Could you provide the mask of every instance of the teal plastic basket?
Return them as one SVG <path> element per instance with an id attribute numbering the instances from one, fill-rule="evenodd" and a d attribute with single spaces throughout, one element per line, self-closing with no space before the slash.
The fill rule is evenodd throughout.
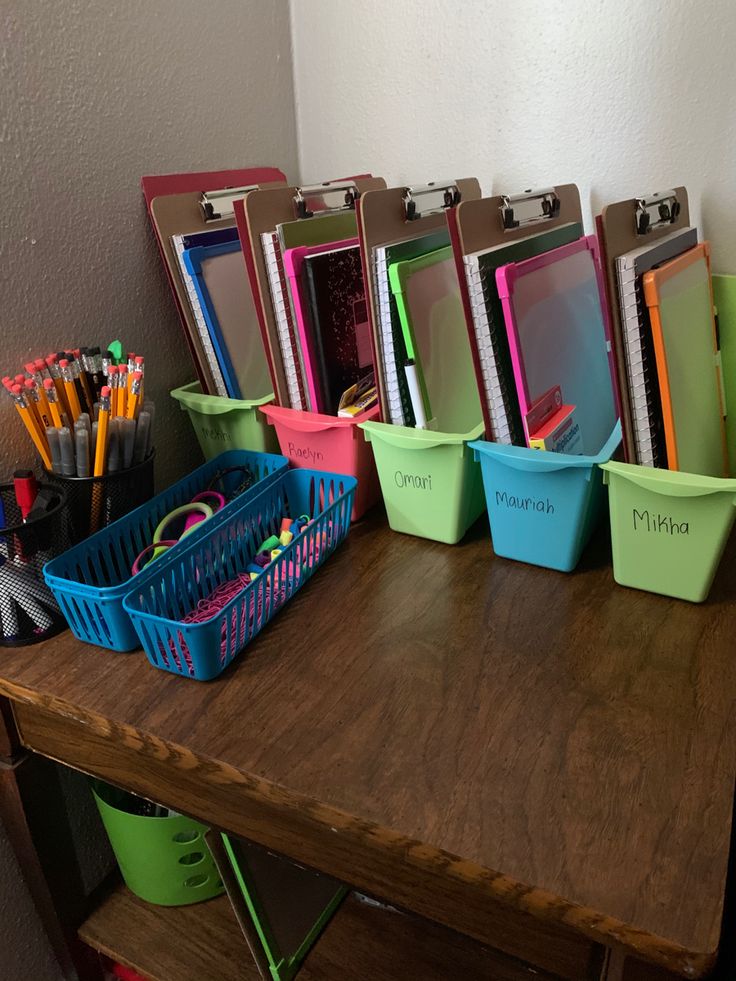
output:
<path id="1" fill-rule="evenodd" d="M 323 563 L 348 533 L 357 479 L 353 477 L 296 468 L 283 473 L 225 520 L 212 525 L 197 541 L 153 564 L 123 601 L 150 662 L 158 668 L 198 680 L 209 680 L 219 675 Z M 297 518 L 303 515 L 312 520 L 262 571 L 258 578 L 243 585 L 249 567 L 268 536 L 279 536 L 283 517 Z M 215 605 L 211 597 L 216 590 L 228 589 L 228 599 Z M 198 610 L 198 621 L 186 622 Z"/>
<path id="2" fill-rule="evenodd" d="M 486 442 L 482 440 L 469 443 L 481 465 L 494 552 L 500 556 L 569 573 L 575 568 L 587 543 L 601 516 L 605 500 L 605 489 L 599 464 L 610 460 L 622 440 L 621 427 L 618 421 L 611 435 L 599 453 L 593 456 L 578 456 Z"/>
<path id="3" fill-rule="evenodd" d="M 135 579 L 145 574 L 145 568 L 135 577 L 131 577 L 131 569 L 138 554 L 152 542 L 155 528 L 170 511 L 190 501 L 197 494 L 207 488 L 217 472 L 233 467 L 248 467 L 255 479 L 254 484 L 212 517 L 194 528 L 183 541 L 172 547 L 167 555 L 173 553 L 204 533 L 206 524 L 225 520 L 248 498 L 256 493 L 288 467 L 288 460 L 280 455 L 234 450 L 225 453 L 206 463 L 149 501 L 45 565 L 44 575 L 74 635 L 81 641 L 121 652 L 133 650 L 140 646 L 137 634 L 123 608 L 123 599 Z M 240 478 L 234 473 L 225 478 L 224 491 L 232 490 Z"/>

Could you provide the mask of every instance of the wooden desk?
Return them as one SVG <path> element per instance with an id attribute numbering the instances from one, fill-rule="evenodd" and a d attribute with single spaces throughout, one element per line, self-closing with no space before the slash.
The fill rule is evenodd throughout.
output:
<path id="1" fill-rule="evenodd" d="M 12 699 L 22 740 L 27 747 L 237 833 L 557 975 L 576 979 L 637 970 L 626 954 L 692 978 L 710 971 L 718 945 L 729 850 L 736 757 L 736 563 L 731 550 L 710 601 L 702 607 L 615 587 L 606 553 L 593 546 L 578 573 L 565 575 L 493 558 L 484 522 L 460 546 L 448 547 L 391 533 L 379 514 L 354 527 L 346 543 L 220 680 L 205 685 L 153 670 L 140 652 L 121 656 L 79 644 L 68 634 L 34 648 L 0 653 L 0 691 Z"/>

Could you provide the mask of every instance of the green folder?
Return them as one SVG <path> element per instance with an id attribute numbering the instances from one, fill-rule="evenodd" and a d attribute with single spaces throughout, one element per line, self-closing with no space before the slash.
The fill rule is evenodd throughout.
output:
<path id="1" fill-rule="evenodd" d="M 726 412 L 726 429 L 730 474 L 736 477 L 736 275 L 728 275 L 714 274 L 712 278 L 714 301 L 716 309 L 721 356 L 722 372 Z"/>
<path id="2" fill-rule="evenodd" d="M 435 419 L 434 429 L 444 432 L 457 433 L 469 431 L 482 419 L 482 413 L 452 250 L 449 246 L 416 258 L 392 264 L 389 268 L 389 280 L 399 313 L 408 357 L 414 360 L 428 420 Z"/>

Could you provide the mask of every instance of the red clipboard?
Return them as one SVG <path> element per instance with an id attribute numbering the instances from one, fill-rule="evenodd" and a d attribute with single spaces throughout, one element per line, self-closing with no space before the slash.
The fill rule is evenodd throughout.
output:
<path id="1" fill-rule="evenodd" d="M 166 252 L 151 214 L 151 204 L 154 199 L 170 195 L 221 190 L 231 187 L 286 183 L 286 177 L 280 169 L 272 167 L 257 167 L 207 172 L 142 176 L 141 186 L 150 220 L 182 327 L 202 391 L 206 394 L 215 394 L 209 370 L 189 331 L 186 318 L 174 284 L 173 274 L 166 257 Z M 269 365 L 273 374 L 268 348 L 266 348 Z"/>

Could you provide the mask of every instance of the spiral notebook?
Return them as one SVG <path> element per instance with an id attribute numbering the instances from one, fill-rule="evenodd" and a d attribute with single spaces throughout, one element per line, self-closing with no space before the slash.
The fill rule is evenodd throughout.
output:
<path id="1" fill-rule="evenodd" d="M 683 228 L 653 243 L 642 246 L 616 258 L 616 269 L 623 345 L 627 374 L 631 419 L 634 437 L 636 460 L 640 465 L 667 468 L 667 457 L 664 424 L 650 320 L 642 289 L 642 278 L 644 274 L 696 245 L 697 241 L 697 229 Z"/>
<path id="2" fill-rule="evenodd" d="M 410 240 L 388 244 L 374 249 L 373 256 L 375 294 L 377 299 L 380 348 L 384 375 L 384 382 L 389 408 L 389 422 L 399 425 L 414 426 L 415 421 L 404 368 L 407 354 L 401 322 L 395 298 L 389 282 L 389 265 L 416 258 L 447 246 L 449 241 L 448 231 L 442 230 Z"/>
<path id="3" fill-rule="evenodd" d="M 277 232 L 261 233 L 261 240 L 274 316 L 276 323 L 290 407 L 299 411 L 308 409 L 305 393 L 306 389 L 288 295 L 279 237 Z"/>

